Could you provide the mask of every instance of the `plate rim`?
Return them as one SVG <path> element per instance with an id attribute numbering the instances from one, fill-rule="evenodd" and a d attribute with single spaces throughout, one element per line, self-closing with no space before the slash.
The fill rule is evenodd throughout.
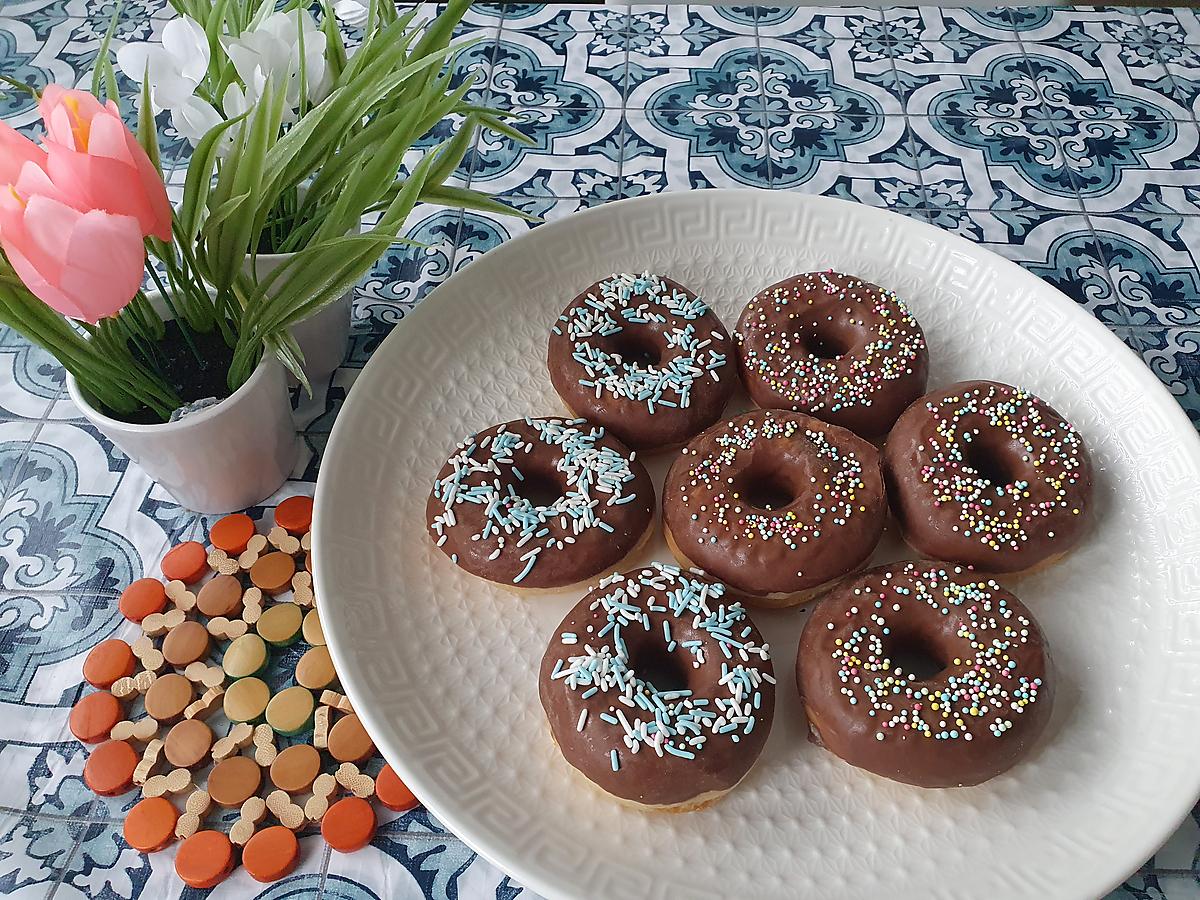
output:
<path id="1" fill-rule="evenodd" d="M 720 203 L 724 197 L 756 203 L 767 199 L 817 207 L 857 207 L 856 214 L 912 231 L 984 258 L 1006 275 L 1058 297 L 1056 303 L 1077 328 L 1091 331 L 1112 347 L 1134 355 L 1137 365 L 1125 367 L 1132 371 L 1138 387 L 1171 402 L 1164 404 L 1168 425 L 1187 436 L 1180 444 L 1180 452 L 1200 469 L 1200 436 L 1181 405 L 1139 355 L 1089 312 L 1049 282 L 977 242 L 891 210 L 837 198 L 758 188 L 725 188 L 661 193 L 610 201 L 540 225 L 494 247 L 472 263 L 472 268 L 488 257 L 491 266 L 504 263 L 547 231 L 571 227 L 577 220 L 616 215 L 632 207 L 681 204 L 702 201 Z M 526 887 L 547 898 L 583 896 L 544 876 L 539 868 L 502 852 L 493 853 L 489 840 L 477 841 L 469 816 L 427 801 L 429 782 L 389 747 L 383 720 L 364 702 L 369 693 L 356 687 L 352 665 L 353 654 L 345 648 L 340 617 L 332 616 L 322 622 L 328 645 L 344 689 L 372 737 L 383 734 L 385 741 L 375 741 L 383 756 L 435 818 L 468 847 Z M 1194 766 L 1185 789 L 1175 794 L 1183 800 L 1157 818 L 1161 829 L 1142 829 L 1142 843 L 1124 845 L 1138 851 L 1128 853 L 1131 861 L 1118 867 L 1119 871 L 1087 886 L 1089 895 L 1103 896 L 1120 885 L 1146 860 L 1154 855 L 1187 817 L 1200 798 L 1200 763 Z M 321 469 L 331 468 L 352 438 L 349 424 L 365 391 L 355 390 L 376 371 L 383 372 L 384 351 L 397 329 L 392 328 L 357 376 L 335 421 L 321 463 Z M 318 596 L 333 596 L 336 592 L 323 576 L 321 533 L 329 519 L 321 513 L 330 503 L 330 477 L 322 480 L 319 472 L 315 494 L 313 531 L 314 577 Z M 452 273 L 407 313 L 406 319 L 424 320 L 422 310 L 453 291 L 446 289 L 464 269 Z"/>

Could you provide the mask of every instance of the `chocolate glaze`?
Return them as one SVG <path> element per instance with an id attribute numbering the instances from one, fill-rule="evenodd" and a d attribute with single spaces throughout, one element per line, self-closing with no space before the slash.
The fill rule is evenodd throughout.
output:
<path id="1" fill-rule="evenodd" d="M 1027 607 L 1000 585 L 964 568 L 939 562 L 894 562 L 846 579 L 820 601 L 802 633 L 797 663 L 797 679 L 813 739 L 850 764 L 892 779 L 923 787 L 948 787 L 978 784 L 1010 768 L 1029 750 L 1046 726 L 1051 712 L 1053 687 L 1043 636 Z M 938 673 L 907 673 L 896 649 L 911 648 L 944 668 Z"/>
<path id="2" fill-rule="evenodd" d="M 1078 544 L 1088 524 L 1091 510 L 1092 472 L 1090 457 L 1079 433 L 1044 401 L 1020 389 L 988 380 L 958 383 L 925 395 L 903 413 L 886 441 L 884 457 L 889 497 L 908 543 L 923 556 L 968 563 L 985 572 L 1020 572 L 1059 556 Z"/>
<path id="3" fill-rule="evenodd" d="M 797 275 L 764 289 L 746 305 L 734 333 L 743 380 L 753 401 L 760 407 L 801 411 L 871 439 L 883 437 L 902 411 L 925 390 L 929 354 L 921 328 L 895 293 L 849 275 L 828 271 Z"/>
<path id="4" fill-rule="evenodd" d="M 553 736 L 567 762 L 601 788 L 625 800 L 648 805 L 680 805 L 711 792 L 727 790 L 737 784 L 758 758 L 773 725 L 775 685 L 768 647 L 740 604 L 730 603 L 722 585 L 702 575 L 659 563 L 606 578 L 571 610 L 555 630 L 540 666 L 539 693 Z M 629 705 L 617 700 L 622 695 L 642 697 L 654 709 L 656 694 L 663 702 L 662 719 L 671 728 L 691 711 L 697 727 L 679 729 L 663 743 L 695 757 L 690 760 L 664 749 L 660 757 L 653 746 L 655 715 L 636 703 Z M 582 695 L 595 684 L 589 657 L 600 654 L 608 671 L 628 669 L 628 693 L 611 680 L 586 699 Z M 644 723 L 650 727 L 636 754 L 630 749 L 623 724 L 606 721 L 601 714 L 615 718 L 618 709 L 638 736 Z M 721 685 L 723 664 L 733 671 L 742 666 L 742 701 L 734 705 L 734 682 Z M 727 656 L 713 629 L 733 637 Z M 691 695 L 683 699 L 670 692 L 690 689 Z M 617 769 L 612 766 L 612 750 L 618 751 Z M 584 709 L 588 712 L 581 731 L 578 723 Z M 724 734 L 720 730 L 731 723 L 737 726 Z M 682 645 L 693 640 L 700 643 L 688 649 Z"/>
<path id="5" fill-rule="evenodd" d="M 441 469 L 427 504 L 427 525 L 431 538 L 459 567 L 490 581 L 525 588 L 557 588 L 584 581 L 619 563 L 634 548 L 649 529 L 655 505 L 654 487 L 645 468 L 619 441 L 582 419 L 528 418 L 494 426 L 464 439 Z"/>
<path id="6" fill-rule="evenodd" d="M 886 503 L 878 449 L 848 431 L 799 413 L 761 409 L 716 425 L 693 440 L 674 461 L 663 485 L 663 520 L 679 549 L 694 563 L 739 592 L 753 597 L 809 591 L 854 570 L 866 562 L 879 540 L 885 522 Z"/>
<path id="7" fill-rule="evenodd" d="M 663 276 L 622 274 L 595 283 L 568 305 L 549 334 L 548 367 L 553 386 L 572 412 L 602 425 L 634 450 L 655 450 L 680 444 L 718 420 L 738 382 L 732 344 L 720 320 L 689 290 Z"/>

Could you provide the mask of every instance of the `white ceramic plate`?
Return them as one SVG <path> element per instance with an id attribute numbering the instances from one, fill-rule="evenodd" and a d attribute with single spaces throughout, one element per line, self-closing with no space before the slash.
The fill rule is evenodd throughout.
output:
<path id="1" fill-rule="evenodd" d="M 1200 444 L 1185 415 L 1142 363 L 1087 313 L 1030 273 L 960 238 L 885 211 L 829 199 L 756 191 L 705 191 L 616 202 L 534 230 L 458 272 L 419 306 L 373 355 L 336 422 L 317 491 L 316 572 L 326 634 L 343 684 L 385 756 L 433 813 L 463 840 L 537 892 L 554 897 L 1085 897 L 1103 894 L 1153 853 L 1190 808 L 1200 789 Z M 931 386 L 980 377 L 1020 383 L 1048 400 L 1081 429 L 1096 458 L 1098 523 L 1080 548 L 1051 570 L 1010 584 L 1040 618 L 1056 661 L 1059 680 L 1053 721 L 1041 746 L 1011 772 L 975 789 L 922 791 L 856 771 L 805 740 L 792 675 L 802 613 L 754 614 L 772 646 L 780 687 L 775 727 L 762 757 L 740 787 L 711 809 L 688 815 L 649 815 L 622 808 L 575 775 L 552 746 L 537 697 L 536 670 L 550 633 L 577 595 L 519 599 L 458 571 L 425 537 L 424 508 L 431 480 L 453 444 L 468 432 L 517 417 L 561 411 L 543 364 L 548 329 L 563 306 L 590 282 L 619 270 L 664 272 L 701 293 L 729 327 L 754 291 L 793 273 L 829 267 L 857 274 L 900 292 L 924 327 L 931 349 Z M 875 560 L 900 559 L 904 549 L 886 541 Z M 670 558 L 660 542 L 644 558 Z M 664 462 L 651 468 L 660 486 Z"/>

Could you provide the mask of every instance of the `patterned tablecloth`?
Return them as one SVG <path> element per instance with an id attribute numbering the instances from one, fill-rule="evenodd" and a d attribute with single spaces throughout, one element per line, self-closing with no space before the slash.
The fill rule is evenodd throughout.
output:
<path id="1" fill-rule="evenodd" d="M 460 29 L 483 38 L 460 62 L 480 74 L 480 95 L 526 112 L 533 145 L 520 149 L 485 132 L 460 168 L 460 181 L 501 195 L 549 221 L 609 200 L 661 191 L 747 185 L 826 194 L 886 207 L 959 233 L 1027 267 L 1082 304 L 1140 354 L 1200 425 L 1200 154 L 1200 17 L 1186 10 L 1075 9 L 1065 10 L 811 9 L 479 4 Z M 170 851 L 147 858 L 126 847 L 119 834 L 123 801 L 96 800 L 80 781 L 84 752 L 67 730 L 67 712 L 80 694 L 81 658 L 96 641 L 130 631 L 114 605 L 120 588 L 156 566 L 168 543 L 205 536 L 205 518 L 185 512 L 76 414 L 54 360 L 7 332 L 0 345 L 0 890 L 24 897 L 174 897 L 186 892 L 174 876 Z M 311 492 L 336 412 L 372 350 L 436 284 L 529 225 L 517 220 L 424 206 L 414 213 L 406 235 L 425 246 L 392 249 L 358 288 L 353 342 L 344 365 L 312 400 L 297 398 L 296 418 L 308 449 L 284 492 Z M 508 899 L 528 893 L 457 840 L 423 809 L 389 820 L 368 849 L 352 856 L 332 855 L 319 836 L 304 837 L 301 866 L 288 880 L 264 889 L 241 871 L 217 892 L 221 895 Z M 9 0 L 0 7 L 0 72 L 31 84 L 74 83 L 88 72 L 117 0 Z M 1194 816 L 1116 895 L 1141 898 L 1198 896 L 1200 829 Z M 168 15 L 158 0 L 124 0 L 118 38 L 137 41 L 158 35 Z M 28 98 L 9 93 L 0 99 L 0 114 L 19 127 L 36 120 Z M 188 145 L 167 131 L 166 161 L 179 185 Z"/>

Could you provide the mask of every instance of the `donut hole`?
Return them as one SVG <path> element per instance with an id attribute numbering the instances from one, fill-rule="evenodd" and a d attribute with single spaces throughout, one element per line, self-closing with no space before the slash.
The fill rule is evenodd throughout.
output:
<path id="1" fill-rule="evenodd" d="M 813 328 L 800 336 L 800 342 L 806 352 L 815 357 L 822 360 L 837 360 L 846 354 L 852 349 L 851 342 L 846 334 L 833 328 L 831 323 L 815 323 Z"/>
<path id="2" fill-rule="evenodd" d="M 915 635 L 904 635 L 896 639 L 887 647 L 886 652 L 894 670 L 904 673 L 915 681 L 926 681 L 936 677 L 946 668 L 946 661 L 935 646 Z"/>
<path id="3" fill-rule="evenodd" d="M 562 497 L 563 491 L 558 478 L 549 473 L 537 471 L 527 471 L 522 468 L 523 480 L 517 480 L 513 486 L 517 494 L 536 507 L 549 507 Z"/>
<path id="4" fill-rule="evenodd" d="M 1008 485 L 1020 479 L 1023 467 L 1021 461 L 1020 450 L 1007 442 L 995 443 L 977 438 L 963 445 L 962 451 L 964 464 L 974 470 L 979 477 L 997 486 Z"/>
<path id="5" fill-rule="evenodd" d="M 734 479 L 733 487 L 738 497 L 743 503 L 756 509 L 771 512 L 785 508 L 795 501 L 797 493 L 786 477 L 775 466 L 770 466 L 766 460 L 756 460 Z"/>
<path id="6" fill-rule="evenodd" d="M 656 366 L 662 361 L 662 350 L 651 335 L 642 330 L 626 329 L 610 337 L 610 351 L 620 356 L 623 364 L 643 367 Z"/>
<path id="7" fill-rule="evenodd" d="M 667 653 L 664 647 L 643 646 L 634 651 L 629 663 L 637 678 L 652 685 L 657 692 L 679 691 L 688 689 L 689 679 L 684 661 L 673 654 Z"/>

